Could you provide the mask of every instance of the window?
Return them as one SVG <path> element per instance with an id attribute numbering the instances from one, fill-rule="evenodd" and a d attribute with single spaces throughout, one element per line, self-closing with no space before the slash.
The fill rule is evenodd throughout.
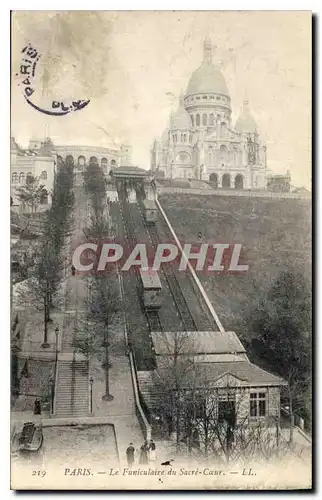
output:
<path id="1" fill-rule="evenodd" d="M 250 393 L 250 417 L 265 417 L 266 415 L 266 393 L 264 392 L 258 392 L 254 393 Z"/>
<path id="2" fill-rule="evenodd" d="M 218 100 L 222 99 L 218 96 L 215 98 Z"/>
<path id="3" fill-rule="evenodd" d="M 200 116 L 198 113 L 196 116 L 196 126 L 200 126 Z"/>
<path id="4" fill-rule="evenodd" d="M 86 160 L 84 156 L 79 156 L 78 159 L 78 166 L 84 166 L 86 162 Z"/>
<path id="5" fill-rule="evenodd" d="M 210 114 L 209 117 L 209 126 L 214 126 L 214 114 Z"/>
<path id="6" fill-rule="evenodd" d="M 207 114 L 203 114 L 202 117 L 202 122 L 203 126 L 207 126 Z"/>
<path id="7" fill-rule="evenodd" d="M 208 99 L 208 96 L 203 96 L 203 98 L 204 100 Z"/>
<path id="8" fill-rule="evenodd" d="M 14 184 L 18 182 L 18 174 L 14 172 L 12 175 L 12 183 Z"/>
<path id="9" fill-rule="evenodd" d="M 21 172 L 19 176 L 19 183 L 24 183 L 25 181 L 25 173 Z"/>
<path id="10" fill-rule="evenodd" d="M 185 133 L 183 137 L 183 142 L 187 142 L 187 136 Z"/>
<path id="11" fill-rule="evenodd" d="M 42 171 L 40 178 L 44 180 L 47 180 L 47 172 L 46 171 Z"/>
<path id="12" fill-rule="evenodd" d="M 196 100 L 200 100 L 200 96 L 198 96 L 197 95 Z"/>
<path id="13" fill-rule="evenodd" d="M 191 122 L 193 128 L 194 126 L 194 117 L 195 116 L 191 115 Z"/>
<path id="14" fill-rule="evenodd" d="M 29 172 L 27 173 L 26 182 L 27 184 L 31 184 L 33 181 L 33 176 L 31 172 Z"/>
<path id="15" fill-rule="evenodd" d="M 185 135 L 181 134 L 181 142 L 184 142 L 184 136 Z"/>

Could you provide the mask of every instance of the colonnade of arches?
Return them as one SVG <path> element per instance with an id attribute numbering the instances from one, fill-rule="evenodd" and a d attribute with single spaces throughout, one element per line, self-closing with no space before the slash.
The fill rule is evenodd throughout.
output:
<path id="1" fill-rule="evenodd" d="M 212 113 L 197 113 L 195 114 L 190 114 L 190 116 L 192 127 L 197 127 L 201 126 L 210 127 L 215 127 L 218 121 L 220 122 L 220 128 L 224 130 L 227 126 L 228 119 L 228 115 L 223 115 Z"/>
<path id="2" fill-rule="evenodd" d="M 232 188 L 232 187 L 236 189 L 244 189 L 244 179 L 243 175 L 239 174 L 238 174 L 234 177 L 227 173 L 226 173 L 222 175 L 221 182 L 221 188 L 226 189 Z M 218 188 L 219 184 L 219 178 L 218 174 L 214 173 L 212 173 L 209 177 L 209 181 L 213 183 L 215 188 Z"/>
<path id="3" fill-rule="evenodd" d="M 108 160 L 106 157 L 103 157 L 99 158 L 95 156 L 90 156 L 92 157 L 87 158 L 83 155 L 78 156 L 75 162 L 73 155 L 67 155 L 64 160 L 63 156 L 58 155 L 57 160 L 58 164 L 64 161 L 68 164 L 73 165 L 74 165 L 79 168 L 85 167 L 88 164 L 99 164 L 103 169 L 107 169 L 108 166 L 112 167 L 117 165 L 115 164 L 117 164 L 115 159 Z"/>

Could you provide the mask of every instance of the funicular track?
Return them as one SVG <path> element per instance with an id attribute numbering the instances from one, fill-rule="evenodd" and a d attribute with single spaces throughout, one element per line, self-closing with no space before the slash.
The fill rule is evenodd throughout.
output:
<path id="1" fill-rule="evenodd" d="M 198 329 L 182 290 L 175 273 L 170 263 L 163 263 L 160 269 L 167 283 L 180 317 L 182 322 L 183 330 L 188 331 L 197 331 Z M 139 210 L 142 223 L 146 231 L 150 236 L 155 251 L 159 242 L 159 237 L 156 226 L 148 225 L 142 213 L 142 205 L 140 204 Z"/>
<path id="2" fill-rule="evenodd" d="M 129 244 L 132 251 L 137 243 L 135 232 L 135 225 L 131 211 L 128 203 L 125 197 L 121 197 L 121 203 L 122 209 L 124 216 L 124 225 L 126 226 L 126 230 Z M 147 319 L 149 326 L 150 331 L 163 331 L 163 329 L 159 315 L 156 310 L 149 310 L 144 308 Z M 137 267 L 134 268 L 134 273 L 136 277 L 138 290 L 142 289 L 141 288 L 141 282 Z M 142 304 L 142 298 L 140 293 L 140 301 Z"/>

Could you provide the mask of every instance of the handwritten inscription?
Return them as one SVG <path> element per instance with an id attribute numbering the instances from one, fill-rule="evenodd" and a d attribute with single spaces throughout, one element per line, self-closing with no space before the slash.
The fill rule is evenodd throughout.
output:
<path id="1" fill-rule="evenodd" d="M 20 64 L 20 71 L 15 75 L 23 78 L 19 84 L 23 85 L 23 95 L 27 103 L 36 110 L 47 115 L 58 116 L 64 116 L 71 112 L 79 111 L 88 105 L 90 101 L 85 99 L 77 100 L 75 99 L 70 101 L 53 100 L 50 107 L 48 109 L 41 107 L 33 100 L 30 99 L 35 92 L 35 79 L 38 60 L 42 57 L 38 50 L 32 46 L 29 41 L 28 44 L 21 50 L 22 58 Z"/>

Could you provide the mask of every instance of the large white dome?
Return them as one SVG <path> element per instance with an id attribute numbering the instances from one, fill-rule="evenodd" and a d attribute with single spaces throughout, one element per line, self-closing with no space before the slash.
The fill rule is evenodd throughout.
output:
<path id="1" fill-rule="evenodd" d="M 229 92 L 225 80 L 218 67 L 217 67 L 212 63 L 208 63 L 204 61 L 200 67 L 193 73 L 190 79 L 187 89 L 186 95 L 196 94 L 201 93 L 216 93 L 225 95 L 229 97 Z"/>
<path id="2" fill-rule="evenodd" d="M 219 68 L 212 63 L 212 47 L 210 39 L 206 39 L 204 43 L 204 57 L 203 62 L 199 68 L 192 74 L 187 89 L 186 95 L 202 93 L 213 93 L 222 94 L 229 97 L 229 92 L 224 78 Z"/>

